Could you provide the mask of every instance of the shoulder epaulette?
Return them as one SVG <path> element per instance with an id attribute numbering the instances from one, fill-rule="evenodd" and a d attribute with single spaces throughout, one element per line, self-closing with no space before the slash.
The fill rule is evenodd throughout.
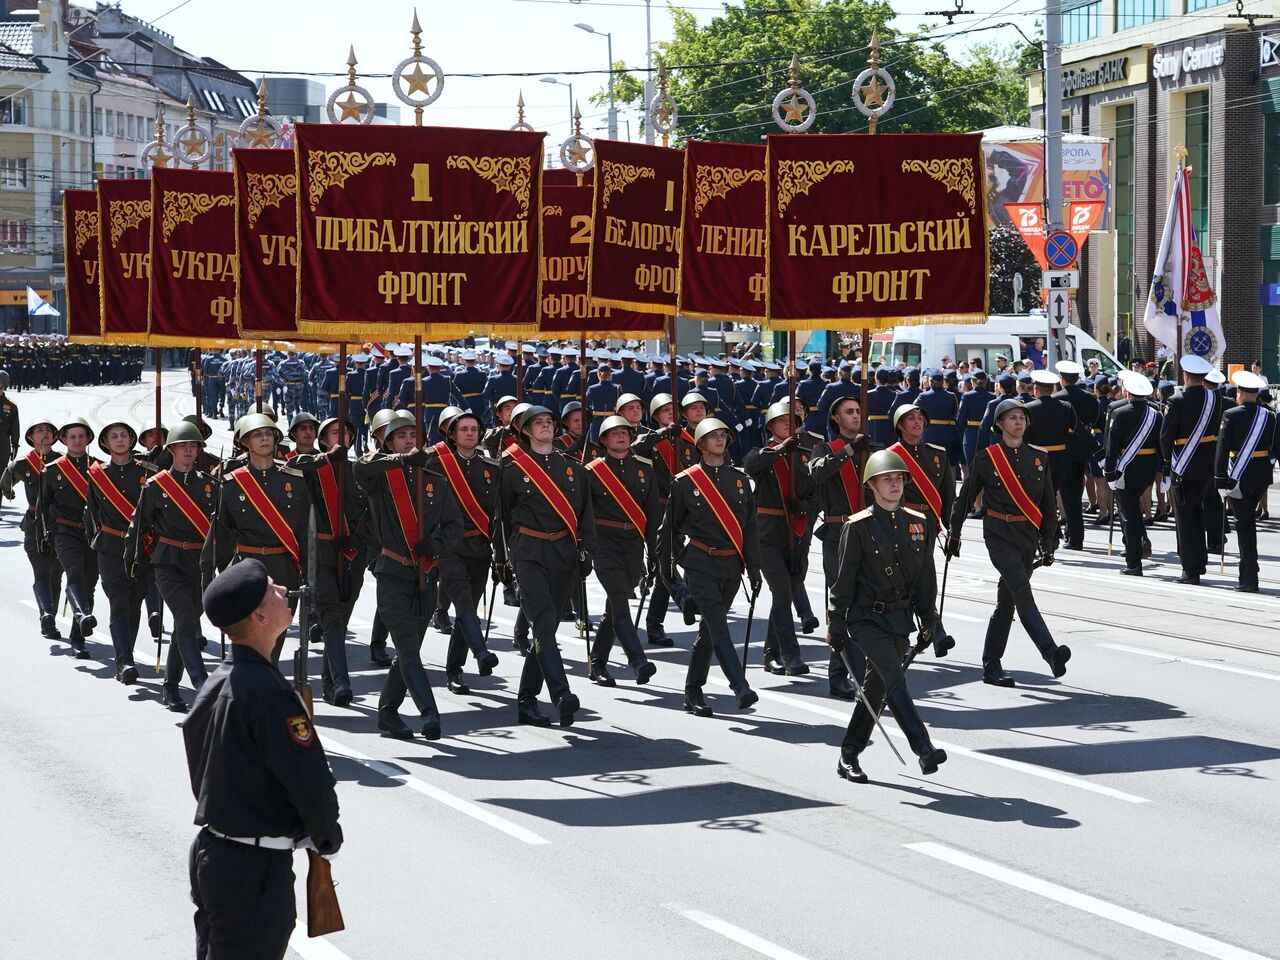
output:
<path id="1" fill-rule="evenodd" d="M 147 460 L 135 459 L 135 462 L 139 464 L 143 469 L 149 472 L 156 473 L 161 469 L 153 463 Z"/>
<path id="2" fill-rule="evenodd" d="M 859 522 L 867 519 L 873 516 L 873 508 L 867 507 L 851 516 L 846 522 L 853 523 Z"/>
<path id="3" fill-rule="evenodd" d="M 926 443 L 925 445 L 939 451 L 943 452 L 947 452 L 947 448 L 942 445 L 931 443 Z"/>
<path id="4" fill-rule="evenodd" d="M 1045 448 L 1040 446 L 1028 443 L 1027 446 L 1032 449 L 1039 451 L 1039 452 L 1047 454 L 1048 452 Z"/>
<path id="5" fill-rule="evenodd" d="M 281 472 L 287 475 L 297 477 L 303 477 L 306 475 L 303 472 L 287 465 L 282 461 L 276 461 L 277 466 Z"/>
<path id="6" fill-rule="evenodd" d="M 904 506 L 900 508 L 906 515 L 921 519 L 926 519 L 926 515 L 922 512 Z"/>

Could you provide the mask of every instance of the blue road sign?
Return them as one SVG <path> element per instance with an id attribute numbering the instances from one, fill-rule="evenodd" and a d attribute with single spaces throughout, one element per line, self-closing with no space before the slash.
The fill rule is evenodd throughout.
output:
<path id="1" fill-rule="evenodd" d="M 1069 269 L 1075 262 L 1078 255 L 1078 245 L 1075 239 L 1069 232 L 1060 230 L 1052 233 L 1046 238 L 1045 254 L 1048 264 L 1057 269 Z"/>

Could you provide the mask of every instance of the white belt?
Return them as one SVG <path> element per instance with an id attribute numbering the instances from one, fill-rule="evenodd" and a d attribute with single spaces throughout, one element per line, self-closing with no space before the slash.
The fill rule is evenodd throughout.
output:
<path id="1" fill-rule="evenodd" d="M 226 835 L 206 825 L 204 829 L 215 837 L 249 846 L 259 847 L 272 850 L 293 851 L 299 842 L 287 837 L 240 837 Z"/>

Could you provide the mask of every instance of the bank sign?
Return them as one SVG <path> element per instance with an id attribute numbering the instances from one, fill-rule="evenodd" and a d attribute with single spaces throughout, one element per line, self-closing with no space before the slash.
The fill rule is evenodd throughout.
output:
<path id="1" fill-rule="evenodd" d="M 1216 43 L 1197 47 L 1188 45 L 1180 49 L 1162 53 L 1158 52 L 1153 56 L 1152 67 L 1155 76 L 1159 79 L 1176 85 L 1192 73 L 1221 67 L 1225 57 L 1225 40 L 1220 40 Z"/>
<path id="2" fill-rule="evenodd" d="M 1063 96 L 1071 96 L 1096 88 L 1121 83 L 1128 80 L 1129 56 L 1118 56 L 1098 61 L 1090 62 L 1079 67 L 1064 69 L 1063 74 Z"/>

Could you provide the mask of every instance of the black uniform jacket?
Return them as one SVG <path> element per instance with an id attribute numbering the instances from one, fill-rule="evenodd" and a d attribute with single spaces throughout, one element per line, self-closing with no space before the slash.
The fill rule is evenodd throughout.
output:
<path id="1" fill-rule="evenodd" d="M 1001 440 L 998 445 L 1004 450 L 1013 471 L 1031 501 L 1037 505 L 1042 518 L 1038 536 L 1043 552 L 1052 553 L 1057 533 L 1056 494 L 1049 468 L 1048 455 L 1043 449 L 1024 441 L 1016 448 L 1010 447 Z M 962 527 L 978 493 L 983 491 L 985 509 L 1007 515 L 1019 516 L 1023 512 L 998 474 L 989 448 L 984 448 L 976 454 L 970 471 L 953 506 L 950 521 L 950 538 L 958 543 Z M 1030 522 L 1005 524 L 1011 530 L 1025 528 L 1037 534 Z M 987 519 L 984 523 L 1001 522 Z"/>
<path id="2" fill-rule="evenodd" d="M 932 518 L 909 508 L 901 507 L 892 511 L 875 504 L 855 515 L 843 525 L 840 536 L 839 573 L 830 590 L 831 629 L 845 635 L 862 623 L 869 623 L 889 633 L 903 636 L 915 631 L 917 617 L 922 628 L 932 630 L 938 618 L 935 605 L 937 591 L 932 546 L 935 530 Z"/>

